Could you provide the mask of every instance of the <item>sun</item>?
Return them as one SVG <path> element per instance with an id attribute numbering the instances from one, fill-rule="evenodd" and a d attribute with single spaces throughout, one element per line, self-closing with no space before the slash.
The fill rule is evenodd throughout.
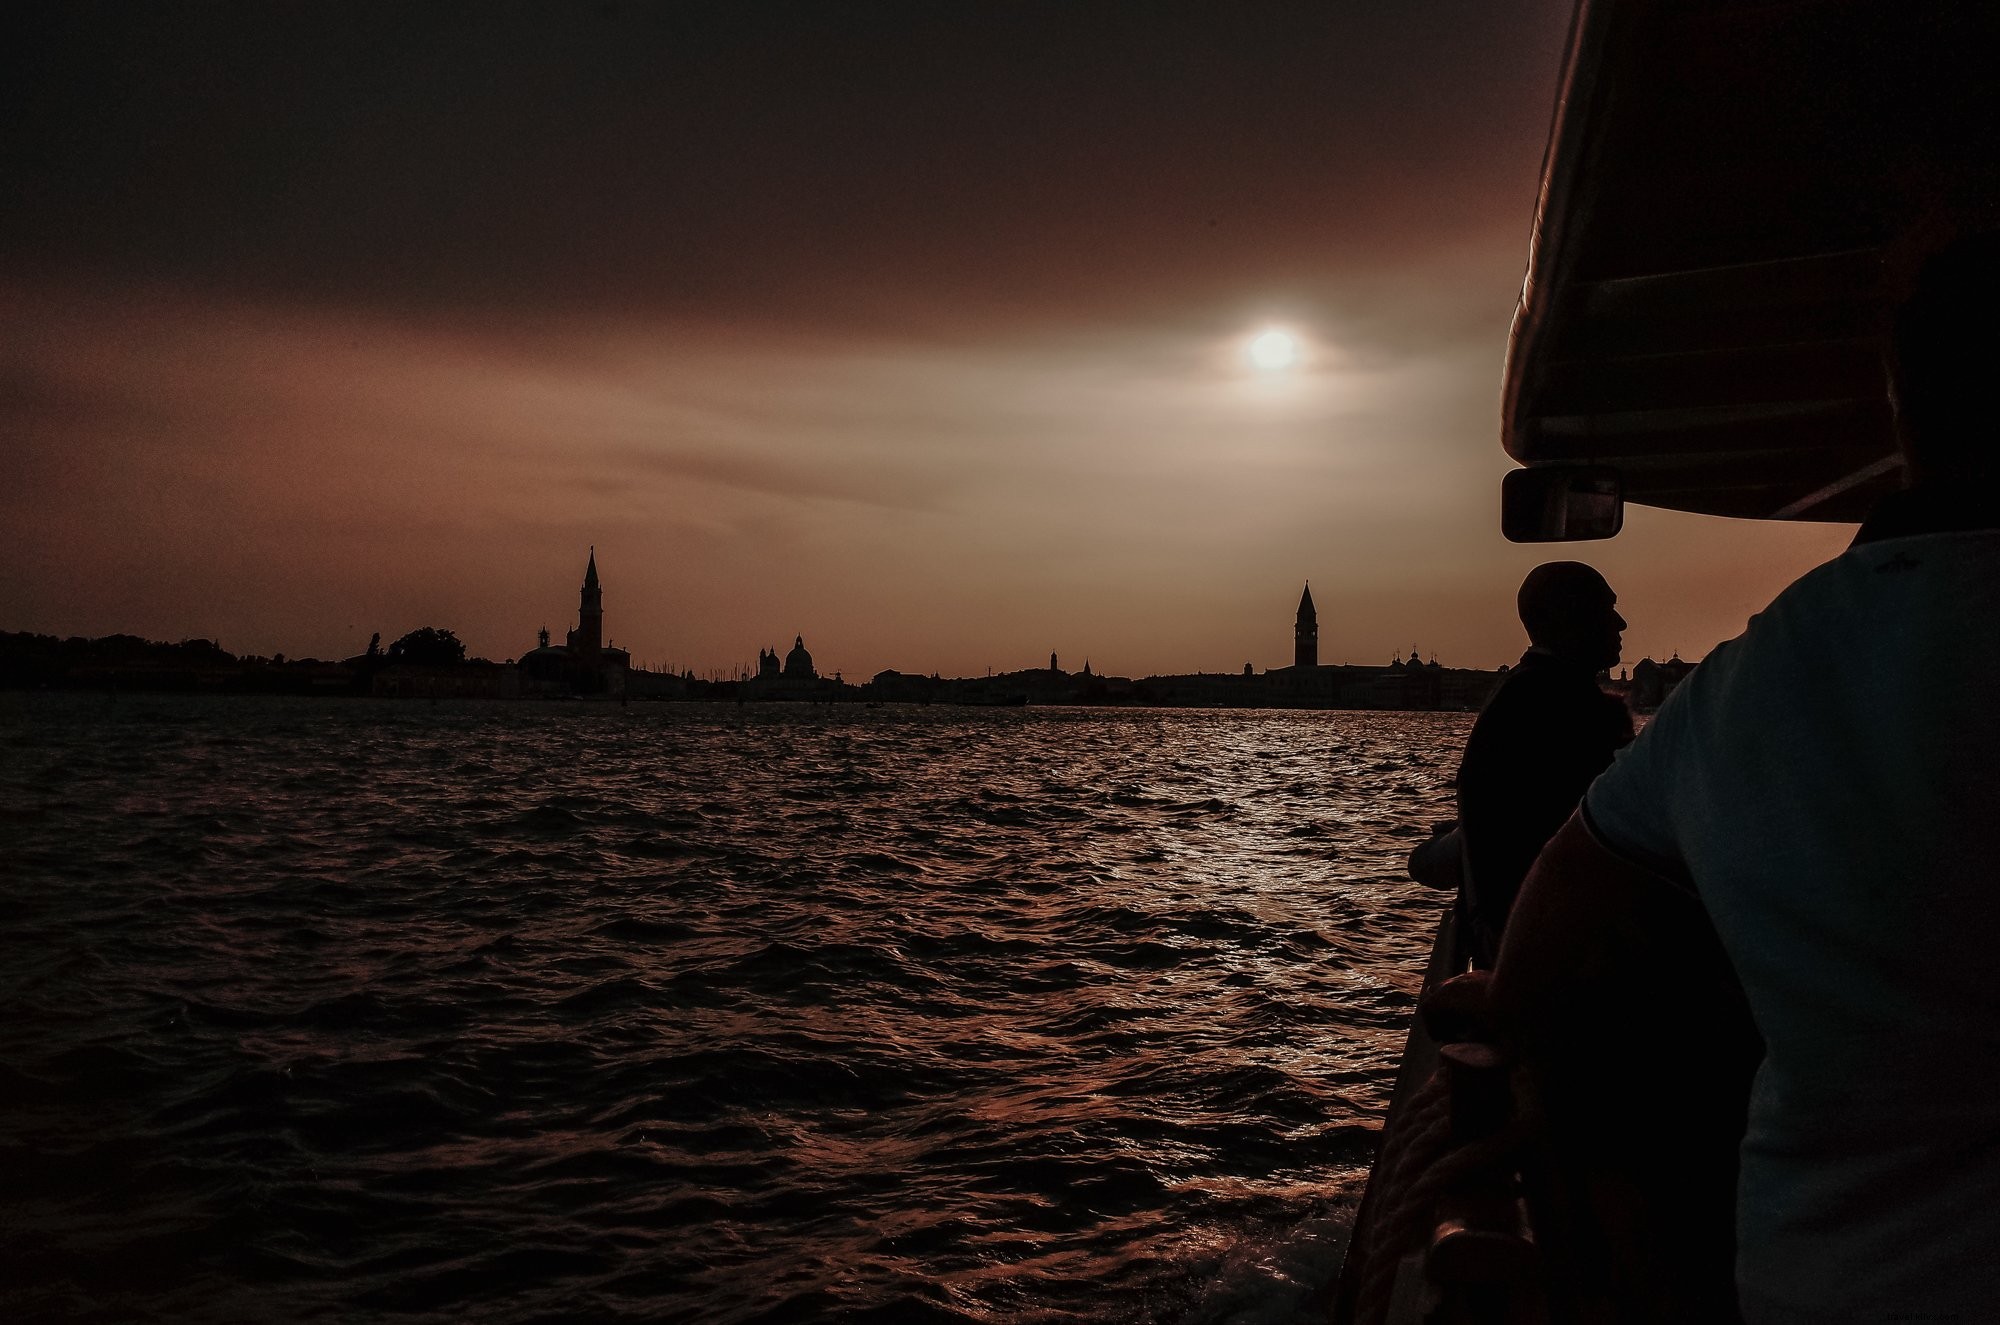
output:
<path id="1" fill-rule="evenodd" d="M 1272 328 L 1262 331 L 1251 338 L 1247 346 L 1247 356 L 1253 366 L 1267 372 L 1281 371 L 1292 366 L 1298 361 L 1300 350 L 1297 338 L 1282 329 Z"/>

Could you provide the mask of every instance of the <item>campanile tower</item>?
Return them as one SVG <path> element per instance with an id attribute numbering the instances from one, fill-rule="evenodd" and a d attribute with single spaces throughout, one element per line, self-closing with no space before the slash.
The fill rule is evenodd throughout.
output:
<path id="1" fill-rule="evenodd" d="M 1302 595 L 1298 609 L 1295 626 L 1295 667 L 1301 669 L 1316 668 L 1318 664 L 1318 635 L 1316 613 L 1308 582 Z"/>
<path id="2" fill-rule="evenodd" d="M 594 658 L 598 656 L 602 647 L 602 595 L 594 555 L 593 545 L 580 595 L 579 624 L 573 642 L 573 649 L 580 657 Z"/>

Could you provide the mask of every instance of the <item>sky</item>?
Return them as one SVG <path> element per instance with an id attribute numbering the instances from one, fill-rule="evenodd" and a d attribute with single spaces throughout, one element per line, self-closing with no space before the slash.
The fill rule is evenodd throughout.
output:
<path id="1" fill-rule="evenodd" d="M 1412 647 L 1449 665 L 1495 667 L 1522 650 L 1513 590 L 1538 561 L 1577 557 L 1605 570 L 1627 619 L 1626 658 L 1703 655 L 1802 571 L 1839 552 L 1852 528 L 1729 521 L 1632 508 L 1619 539 L 1560 547 L 1509 546 L 1498 534 L 1498 393 L 1570 6 L 1489 0 L 1267 4 L 68 5 L 13 8 L 0 38 L 0 526 L 0 630 L 213 638 L 234 652 L 340 657 L 424 625 L 454 629 L 476 655 L 508 659 L 573 625 L 584 559 L 595 546 L 610 639 L 650 665 L 727 672 L 802 635 L 823 671 L 970 674 L 1046 664 L 1129 675 L 1287 665 L 1300 585 L 1312 582 L 1324 662 L 1382 663 Z M 1267 372 L 1245 350 L 1271 327 L 1292 336 L 1297 362 Z"/>

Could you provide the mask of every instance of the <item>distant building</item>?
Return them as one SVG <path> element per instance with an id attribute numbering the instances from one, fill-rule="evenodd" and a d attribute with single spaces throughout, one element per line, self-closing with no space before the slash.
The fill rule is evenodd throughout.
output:
<path id="1" fill-rule="evenodd" d="M 522 678 L 519 668 L 482 661 L 472 661 L 458 664 L 428 665 L 394 662 L 374 672 L 370 678 L 369 693 L 377 697 L 438 699 L 455 698 L 511 699 L 519 697 Z"/>
<path id="2" fill-rule="evenodd" d="M 1194 702 L 1305 708 L 1359 708 L 1376 707 L 1368 693 L 1377 669 L 1337 665 L 1322 665 L 1319 661 L 1319 637 L 1316 608 L 1307 583 L 1301 594 L 1294 621 L 1294 661 L 1290 667 L 1272 668 L 1255 678 L 1247 667 L 1241 677 L 1229 677 L 1226 685 L 1218 686 L 1214 678 L 1147 678 L 1151 690 L 1171 703 Z"/>
<path id="3" fill-rule="evenodd" d="M 1295 620 L 1295 650 L 1294 667 L 1300 669 L 1317 668 L 1319 660 L 1316 610 L 1307 581 L 1302 595 Z"/>
<path id="4" fill-rule="evenodd" d="M 603 645 L 603 631 L 602 591 L 595 562 L 593 545 L 590 552 L 584 580 L 580 591 L 579 626 L 568 633 L 567 644 L 572 654 L 581 661 L 595 661 L 599 659 Z"/>
<path id="5" fill-rule="evenodd" d="M 1301 708 L 1425 710 L 1469 710 L 1479 708 L 1497 683 L 1497 674 L 1480 670 L 1442 667 L 1434 657 L 1427 663 L 1414 648 L 1407 660 L 1397 655 L 1387 667 L 1320 663 L 1317 611 L 1307 584 L 1294 617 L 1294 663 L 1256 675 L 1248 663 L 1240 675 L 1150 676 L 1140 684 L 1149 700 L 1159 703 Z"/>
<path id="6" fill-rule="evenodd" d="M 628 651 L 608 646 L 604 641 L 602 591 L 592 547 L 580 593 L 577 628 L 568 631 L 565 646 L 552 646 L 548 629 L 539 631 L 537 648 L 523 655 L 519 661 L 521 693 L 527 695 L 594 694 L 625 695 L 630 658 Z"/>
<path id="7" fill-rule="evenodd" d="M 838 677 L 824 678 L 818 674 L 811 652 L 804 646 L 802 636 L 795 635 L 794 647 L 781 659 L 776 649 L 760 649 L 757 675 L 743 682 L 742 698 L 758 700 L 829 702 L 859 698 L 859 689 L 844 684 Z"/>
<path id="8" fill-rule="evenodd" d="M 1376 684 L 1377 708 L 1435 710 L 1444 706 L 1444 669 L 1433 659 L 1426 664 L 1413 647 L 1407 661 L 1396 659 L 1379 675 Z"/>
<path id="9" fill-rule="evenodd" d="M 1668 661 L 1660 663 L 1645 657 L 1631 669 L 1627 700 L 1635 711 L 1648 712 L 1656 710 L 1677 687 L 1695 670 L 1696 664 L 1681 660 L 1676 651 Z"/>
<path id="10" fill-rule="evenodd" d="M 810 681 L 819 678 L 810 653 L 805 649 L 801 636 L 795 636 L 794 648 L 786 656 L 783 672 L 784 677 L 791 680 Z"/>
<path id="11" fill-rule="evenodd" d="M 795 636 L 794 648 L 781 660 L 776 648 L 760 649 L 756 679 L 767 683 L 780 680 L 799 682 L 819 679 L 810 652 L 804 647 L 802 636 Z"/>
<path id="12" fill-rule="evenodd" d="M 950 684 L 935 675 L 907 674 L 890 668 L 876 674 L 862 689 L 867 699 L 879 702 L 910 703 L 926 704 L 947 701 Z"/>

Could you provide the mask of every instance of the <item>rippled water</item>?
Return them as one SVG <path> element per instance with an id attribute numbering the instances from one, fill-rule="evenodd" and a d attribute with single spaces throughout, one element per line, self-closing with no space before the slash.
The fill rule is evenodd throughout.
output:
<path id="1" fill-rule="evenodd" d="M 1308 1318 L 1337 1264 L 1441 898 L 1400 878 L 1410 840 L 1450 811 L 1449 781 L 1468 718 L 1418 714 L 557 705 L 435 707 L 360 702 L 0 695 L 0 1170 L 0 1311 L 98 1318 L 804 1321 L 1280 1321 Z"/>

